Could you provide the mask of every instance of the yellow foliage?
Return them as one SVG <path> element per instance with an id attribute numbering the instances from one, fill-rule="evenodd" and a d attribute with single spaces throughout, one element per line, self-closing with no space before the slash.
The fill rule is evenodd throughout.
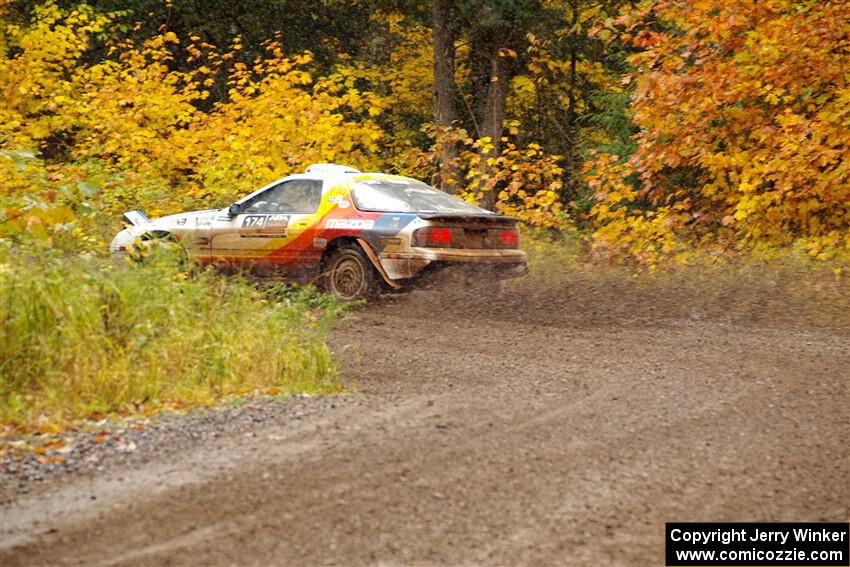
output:
<path id="1" fill-rule="evenodd" d="M 351 78 L 340 74 L 316 79 L 310 74 L 311 53 L 285 56 L 277 43 L 268 42 L 265 56 L 250 66 L 232 60 L 233 51 L 241 48 L 237 40 L 226 53 L 194 39 L 187 53 L 197 64 L 197 71 L 177 71 L 172 48 L 182 40 L 169 30 L 138 45 L 126 40 L 108 45 L 113 58 L 88 65 L 80 60 L 94 34 L 108 29 L 113 16 L 95 13 L 86 7 L 64 12 L 50 1 L 37 8 L 30 27 L 5 26 L 0 37 L 7 48 L 0 52 L 0 149 L 8 152 L 24 150 L 42 154 L 48 161 L 61 162 L 56 174 L 67 171 L 73 161 L 103 177 L 109 189 L 95 199 L 101 212 L 113 214 L 122 209 L 142 207 L 152 214 L 173 212 L 189 205 L 197 207 L 199 199 L 218 205 L 273 179 L 300 170 L 310 162 L 339 161 L 366 169 L 376 168 L 379 143 L 386 136 L 376 122 L 386 104 L 378 95 L 356 89 Z M 15 209 L 25 208 L 25 199 L 56 188 L 59 182 L 42 170 L 42 183 L 33 184 L 33 172 L 26 167 L 10 167 L 6 159 L 0 167 L 0 200 Z M 208 111 L 198 110 L 214 75 L 225 76 L 229 97 Z"/>
<path id="2" fill-rule="evenodd" d="M 185 39 L 168 30 L 137 44 L 127 39 L 107 40 L 108 59 L 87 63 L 82 57 L 96 37 L 109 37 L 116 14 L 99 14 L 85 6 L 65 12 L 52 1 L 37 7 L 30 26 L 6 26 L 0 34 L 0 151 L 0 201 L 6 218 L 17 217 L 3 232 L 45 229 L 45 241 L 55 245 L 58 225 L 100 246 L 111 230 L 101 221 L 99 230 L 81 211 L 95 211 L 115 224 L 121 211 L 140 207 L 153 217 L 203 205 L 222 206 L 235 197 L 314 162 L 343 162 L 364 170 L 385 169 L 426 178 L 434 171 L 434 154 L 416 146 L 426 139 L 417 124 L 429 122 L 432 110 L 432 55 L 430 30 L 395 13 L 378 13 L 372 18 L 390 44 L 388 64 L 371 66 L 346 59 L 328 76 L 314 77 L 311 53 L 285 54 L 278 41 L 265 42 L 263 56 L 248 64 L 234 56 L 242 47 L 238 37 L 224 51 L 193 36 Z M 496 209 L 536 226 L 558 226 L 561 221 L 561 172 L 558 159 L 533 143 L 522 147 L 505 137 L 496 155 L 492 139 L 470 140 L 464 131 L 446 132 L 465 148 L 459 158 L 460 171 L 465 172 L 464 198 L 479 201 L 481 188 L 496 190 Z M 226 89 L 226 96 L 214 105 L 203 105 L 212 86 Z M 101 190 L 80 196 L 79 187 L 86 179 Z M 175 53 L 184 53 L 187 61 L 175 61 Z M 511 124 L 508 130 L 515 136 L 519 125 Z"/>
<path id="3" fill-rule="evenodd" d="M 338 73 L 353 81 L 366 85 L 376 95 L 368 112 L 370 117 L 380 116 L 380 124 L 387 133 L 381 145 L 381 158 L 388 169 L 400 174 L 426 177 L 430 172 L 423 171 L 422 166 L 427 159 L 415 145 L 415 140 L 421 136 L 419 124 L 431 122 L 433 114 L 433 56 L 431 30 L 423 25 L 409 22 L 398 12 L 387 13 L 378 11 L 371 16 L 372 21 L 380 30 L 379 35 L 386 51 L 386 61 L 380 64 L 372 62 L 349 61 L 344 56 L 337 69 Z"/>
<path id="4" fill-rule="evenodd" d="M 466 185 L 457 195 L 474 203 L 480 202 L 485 191 L 496 191 L 495 210 L 503 214 L 513 216 L 532 226 L 543 227 L 557 227 L 563 225 L 562 206 L 559 193 L 562 187 L 563 170 L 559 165 L 559 156 L 548 154 L 539 145 L 531 143 L 521 148 L 507 137 L 502 139 L 499 155 L 495 155 L 493 141 L 487 137 L 476 140 L 465 139 L 467 148 L 459 154 L 459 162 L 466 175 Z"/>
<path id="5" fill-rule="evenodd" d="M 553 120 L 549 106 L 560 109 L 568 109 L 573 102 L 576 106 L 573 111 L 579 115 L 588 111 L 581 91 L 590 89 L 611 92 L 617 92 L 621 90 L 616 77 L 600 62 L 579 58 L 575 62 L 575 70 L 569 55 L 556 55 L 557 47 L 548 42 L 529 34 L 529 60 L 523 73 L 514 77 L 507 103 L 507 113 L 521 122 L 527 124 Z M 596 16 L 597 10 L 589 10 L 581 14 L 582 22 L 580 27 L 589 24 Z M 572 21 L 572 14 L 566 14 L 567 21 Z M 580 76 L 582 87 L 578 86 L 579 81 L 575 78 Z M 547 104 L 541 105 L 541 100 L 548 100 Z"/>

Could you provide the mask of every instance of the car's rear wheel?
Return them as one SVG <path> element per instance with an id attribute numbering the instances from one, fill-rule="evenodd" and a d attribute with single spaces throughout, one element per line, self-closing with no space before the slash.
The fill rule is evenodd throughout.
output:
<path id="1" fill-rule="evenodd" d="M 339 248 L 332 252 L 325 264 L 324 275 L 324 286 L 327 291 L 343 301 L 350 301 L 358 299 L 368 299 L 374 297 L 380 288 L 376 272 L 363 251 L 359 247 L 348 245 Z"/>

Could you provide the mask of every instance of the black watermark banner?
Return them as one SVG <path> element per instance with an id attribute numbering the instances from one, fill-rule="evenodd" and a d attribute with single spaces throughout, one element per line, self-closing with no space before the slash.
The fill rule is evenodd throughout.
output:
<path id="1" fill-rule="evenodd" d="M 671 567 L 722 566 L 758 566 L 762 567 L 779 566 L 850 566 L 850 524 L 846 523 L 666 523 L 666 565 Z"/>

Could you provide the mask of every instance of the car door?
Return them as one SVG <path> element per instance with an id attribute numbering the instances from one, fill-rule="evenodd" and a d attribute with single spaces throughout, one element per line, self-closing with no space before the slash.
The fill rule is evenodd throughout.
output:
<path id="1" fill-rule="evenodd" d="M 313 239 L 309 239 L 310 246 L 305 246 L 304 234 L 316 223 L 316 215 L 321 201 L 322 181 L 317 179 L 297 178 L 283 181 L 254 196 L 242 204 L 242 212 L 213 227 L 210 245 L 211 253 L 216 260 L 251 267 L 288 267 L 302 264 L 308 259 Z"/>

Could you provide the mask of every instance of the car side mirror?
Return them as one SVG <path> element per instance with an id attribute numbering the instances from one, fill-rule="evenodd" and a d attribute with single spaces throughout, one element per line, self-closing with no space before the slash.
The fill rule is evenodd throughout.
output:
<path id="1" fill-rule="evenodd" d="M 229 205 L 228 211 L 228 215 L 232 217 L 236 216 L 242 213 L 243 208 L 241 204 L 237 203 L 236 203 Z"/>

